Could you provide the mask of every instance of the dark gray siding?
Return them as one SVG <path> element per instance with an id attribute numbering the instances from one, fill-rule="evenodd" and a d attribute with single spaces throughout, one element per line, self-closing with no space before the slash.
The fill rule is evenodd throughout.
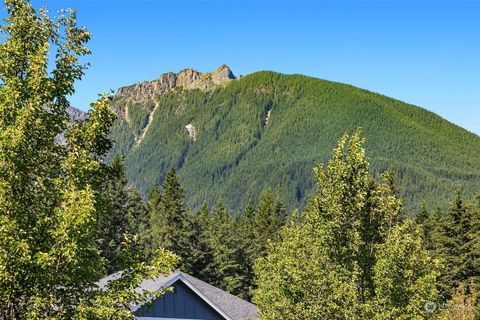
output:
<path id="1" fill-rule="evenodd" d="M 199 297 L 181 281 L 177 281 L 171 286 L 174 288 L 173 292 L 170 292 L 150 303 L 142 307 L 135 312 L 135 316 L 140 317 L 142 316 L 147 317 L 181 318 L 186 319 L 224 320 L 223 317 Z"/>

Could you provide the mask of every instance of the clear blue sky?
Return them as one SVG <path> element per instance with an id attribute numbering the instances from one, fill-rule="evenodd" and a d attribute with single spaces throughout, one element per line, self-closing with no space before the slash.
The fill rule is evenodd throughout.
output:
<path id="1" fill-rule="evenodd" d="M 79 24 L 86 26 L 94 35 L 90 45 L 93 53 L 89 58 L 92 66 L 77 87 L 77 93 L 71 99 L 73 105 L 85 111 L 98 93 L 124 85 L 157 78 L 161 73 L 193 67 L 201 71 L 211 71 L 221 64 L 227 63 L 235 74 L 246 74 L 261 70 L 272 70 L 284 73 L 299 73 L 321 78 L 355 85 L 424 107 L 473 132 L 480 134 L 480 1 L 270 1 L 145 1 L 33 0 L 34 5 L 47 5 L 53 10 L 70 7 L 78 9 Z"/>

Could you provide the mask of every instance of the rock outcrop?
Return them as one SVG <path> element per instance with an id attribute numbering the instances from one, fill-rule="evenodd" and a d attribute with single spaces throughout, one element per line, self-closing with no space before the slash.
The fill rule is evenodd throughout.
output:
<path id="1" fill-rule="evenodd" d="M 185 127 L 187 130 L 190 138 L 192 138 L 195 142 L 196 140 L 196 131 L 195 126 L 191 123 L 190 123 L 185 126 Z"/>
<path id="2" fill-rule="evenodd" d="M 137 146 L 141 143 L 151 124 L 156 110 L 159 104 L 155 103 L 153 109 L 146 107 L 156 96 L 164 94 L 172 90 L 187 90 L 198 89 L 206 91 L 211 90 L 218 86 L 224 85 L 230 81 L 236 79 L 230 68 L 226 65 L 222 65 L 211 73 L 202 73 L 191 68 L 183 70 L 177 74 L 171 72 L 163 74 L 156 80 L 136 84 L 119 88 L 114 99 L 112 107 L 119 117 L 124 120 L 130 128 L 132 125 L 129 115 L 129 103 L 135 103 L 140 104 L 143 108 L 148 109 L 148 114 L 140 133 L 134 133 L 134 145 Z M 195 127 L 191 124 L 186 126 L 191 138 L 195 141 L 196 137 Z"/>
<path id="3" fill-rule="evenodd" d="M 271 114 L 271 110 L 268 110 L 267 114 L 266 115 L 265 122 L 265 126 L 268 126 Z"/>
<path id="4" fill-rule="evenodd" d="M 125 98 L 133 102 L 142 103 L 153 98 L 158 95 L 161 95 L 175 88 L 190 89 L 211 90 L 217 86 L 224 84 L 232 80 L 236 79 L 230 68 L 226 65 L 221 65 L 218 69 L 210 73 L 202 73 L 190 68 L 183 70 L 177 74 L 171 72 L 163 74 L 156 80 L 139 83 L 129 86 L 119 88 L 116 95 L 117 98 Z"/>

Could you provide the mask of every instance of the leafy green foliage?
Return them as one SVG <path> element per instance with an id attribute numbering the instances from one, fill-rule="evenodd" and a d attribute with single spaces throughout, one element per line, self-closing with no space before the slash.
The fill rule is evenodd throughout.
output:
<path id="1" fill-rule="evenodd" d="M 147 290 L 139 291 L 135 290 L 139 283 L 145 279 L 154 279 L 161 275 L 168 275 L 174 270 L 179 261 L 179 257 L 168 251 L 161 249 L 156 251 L 155 256 L 150 265 L 143 263 L 138 263 L 140 256 L 140 251 L 135 252 L 128 249 L 129 253 L 124 257 L 130 257 L 129 263 L 130 267 L 122 271 L 121 276 L 108 282 L 106 289 L 98 290 L 90 290 L 85 293 L 86 299 L 80 301 L 73 316 L 59 319 L 99 319 L 112 320 L 135 319 L 131 309 L 132 305 L 137 305 L 161 296 L 168 291 L 168 289 L 155 291 Z M 43 315 L 37 319 L 45 319 Z"/>
<path id="2" fill-rule="evenodd" d="M 270 246 L 266 257 L 258 259 L 255 265 L 258 287 L 254 292 L 254 300 L 259 306 L 262 319 L 387 319 L 427 319 L 427 314 L 421 310 L 426 301 L 436 298 L 436 273 L 424 248 L 420 231 L 414 228 L 413 221 L 402 222 L 401 202 L 395 194 L 391 177 L 385 173 L 378 182 L 369 173 L 369 166 L 362 147 L 363 141 L 357 132 L 347 141 L 347 135 L 341 139 L 326 168 L 320 165 L 315 170 L 318 189 L 302 217 L 295 216 L 282 232 L 280 242 Z"/>
<path id="3" fill-rule="evenodd" d="M 424 308 L 425 304 L 429 301 L 435 301 L 438 295 L 435 284 L 438 271 L 431 271 L 436 269 L 435 262 L 429 255 L 422 242 L 421 231 L 412 221 L 407 220 L 404 224 L 394 227 L 384 243 L 380 244 L 377 250 L 377 260 L 374 268 L 375 300 L 374 304 L 375 314 L 374 319 L 424 319 L 428 316 Z"/>
<path id="4" fill-rule="evenodd" d="M 251 296 L 251 291 L 254 287 L 253 280 L 254 276 L 253 269 L 254 261 L 266 254 L 266 248 L 269 242 L 279 240 L 278 232 L 287 219 L 286 211 L 278 190 L 274 194 L 271 189 L 266 189 L 257 208 L 251 204 L 237 216 L 232 216 L 219 200 L 213 210 L 209 210 L 207 205 L 203 204 L 198 212 L 185 211 L 186 207 L 183 203 L 183 193 L 174 169 L 170 169 L 162 191 L 155 187 L 151 189 L 149 201 L 150 209 L 150 226 L 148 230 L 149 238 L 145 243 L 145 248 L 148 253 L 159 247 L 165 247 L 181 257 L 180 269 L 209 283 L 249 300 Z"/>
<path id="5" fill-rule="evenodd" d="M 256 72 L 212 91 L 178 90 L 156 98 L 158 107 L 144 137 L 138 145 L 134 143 L 140 129 L 135 119 L 146 119 L 145 112 L 152 107 L 145 105 L 140 108 L 138 104 L 130 108 L 131 128 L 123 118 L 119 118 L 113 128 L 111 137 L 116 141 L 114 152 L 125 156 L 128 179 L 144 194 L 154 185 L 163 183 L 168 167 L 176 167 L 185 190 L 185 198 L 188 205 L 196 211 L 205 200 L 211 208 L 219 197 L 223 197 L 225 207 L 238 213 L 251 200 L 257 203 L 262 190 L 269 186 L 281 186 L 287 210 L 303 206 L 314 190 L 314 178 L 310 169 L 317 163 L 325 163 L 342 132 L 351 132 L 360 126 L 367 141 L 365 146 L 370 158 L 372 172 L 377 173 L 392 170 L 398 178 L 399 192 L 409 213 L 417 212 L 424 199 L 428 206 L 446 206 L 450 195 L 457 185 L 463 185 L 465 194 L 471 196 L 480 189 L 480 161 L 478 155 L 480 148 L 480 138 L 423 109 L 377 94 L 346 85 L 297 75 L 283 75 L 271 72 Z M 190 123 L 194 124 L 197 134 L 196 141 L 190 138 L 185 126 Z M 127 101 L 125 97 L 114 100 L 115 107 L 121 114 Z M 265 117 L 270 110 L 268 125 Z"/>
<path id="6" fill-rule="evenodd" d="M 254 260 L 261 256 L 265 255 L 267 242 L 273 240 L 277 240 L 277 232 L 284 224 L 286 220 L 286 211 L 278 189 L 275 196 L 274 196 L 271 189 L 266 189 L 263 193 L 259 202 L 258 206 L 254 212 L 252 224 L 253 238 L 250 255 Z"/>
<path id="7" fill-rule="evenodd" d="M 147 296 L 133 290 L 142 278 L 155 276 L 159 272 L 170 272 L 178 260 L 176 255 L 160 250 L 150 266 L 139 261 L 134 239 L 127 238 L 122 249 L 129 266 L 114 284 L 105 291 L 97 289 L 95 282 L 105 273 L 105 261 L 98 249 L 99 228 L 100 190 L 104 182 L 106 166 L 102 160 L 112 143 L 107 136 L 115 116 L 110 107 L 111 98 L 103 96 L 93 104 L 86 119 L 66 128 L 69 104 L 66 97 L 74 92 L 74 81 L 81 78 L 86 67 L 79 59 L 90 51 L 84 46 L 91 35 L 84 29 L 77 27 L 75 11 L 65 11 L 57 20 L 52 20 L 45 10 L 36 10 L 25 0 L 5 0 L 7 16 L 1 30 L 6 39 L 0 46 L 0 288 L 0 319 L 120 319 L 131 318 L 130 303 L 144 300 Z M 56 138 L 65 132 L 66 144 L 58 144 Z M 54 51 L 54 60 L 49 62 L 50 52 Z"/>

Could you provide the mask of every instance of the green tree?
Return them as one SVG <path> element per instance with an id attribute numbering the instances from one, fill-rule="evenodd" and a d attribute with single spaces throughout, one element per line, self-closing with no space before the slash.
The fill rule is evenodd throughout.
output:
<path id="1" fill-rule="evenodd" d="M 253 287 L 254 270 L 253 272 L 254 259 L 252 255 L 252 250 L 255 240 L 254 222 L 255 208 L 252 202 L 249 202 L 246 207 L 235 216 L 234 225 L 236 232 L 238 244 L 240 267 L 240 271 L 242 282 L 240 286 L 241 290 L 239 294 L 241 298 L 249 300 L 251 299 L 251 291 Z"/>
<path id="2" fill-rule="evenodd" d="M 266 257 L 258 259 L 255 265 L 256 283 L 258 287 L 253 293 L 253 302 L 259 306 L 260 319 L 356 319 L 354 315 L 346 308 L 347 304 L 353 302 L 355 297 L 355 289 L 349 281 L 349 275 L 344 270 L 336 269 L 337 265 L 330 263 L 323 247 L 317 244 L 315 238 L 305 232 L 305 223 L 296 215 L 280 232 L 281 242 L 268 246 L 268 253 Z"/>
<path id="3" fill-rule="evenodd" d="M 204 203 L 198 212 L 189 214 L 189 228 L 190 234 L 189 242 L 191 246 L 188 257 L 190 269 L 190 274 L 205 281 L 209 282 L 214 276 L 215 272 L 213 260 L 213 250 L 209 243 L 209 229 L 212 222 L 212 218 L 206 203 Z"/>
<path id="4" fill-rule="evenodd" d="M 187 213 L 187 209 L 184 203 L 184 192 L 180 185 L 178 175 L 173 167 L 168 172 L 164 181 L 162 194 L 155 188 L 153 188 L 150 196 L 151 216 L 150 220 L 151 224 L 151 235 L 150 239 L 151 245 L 150 252 L 154 252 L 159 248 L 165 248 L 177 254 L 181 259 L 179 267 L 186 272 L 192 271 L 191 260 L 191 252 L 192 248 L 190 242 L 190 222 Z"/>
<path id="5" fill-rule="evenodd" d="M 453 290 L 461 284 L 469 281 L 473 279 L 478 282 L 480 278 L 479 264 L 480 252 L 478 243 L 480 240 L 479 216 L 477 207 L 466 202 L 463 198 L 461 189 L 457 189 L 456 194 L 452 201 L 451 207 L 446 215 L 442 215 L 442 219 L 433 218 L 441 222 L 434 222 L 435 228 L 431 235 L 432 251 L 435 256 L 442 261 L 442 268 L 439 280 L 439 289 L 444 299 L 452 298 Z"/>
<path id="6" fill-rule="evenodd" d="M 415 223 L 421 225 L 425 224 L 428 220 L 430 216 L 430 214 L 427 208 L 427 206 L 425 202 L 423 202 L 421 206 L 420 211 L 416 214 L 415 219 Z"/>
<path id="7" fill-rule="evenodd" d="M 281 197 L 280 189 L 273 192 L 271 188 L 268 188 L 263 191 L 257 208 L 254 208 L 252 203 L 249 203 L 245 209 L 236 216 L 235 222 L 239 246 L 239 250 L 241 265 L 241 273 L 243 281 L 241 286 L 242 290 L 240 297 L 251 300 L 251 291 L 255 288 L 254 283 L 254 273 L 253 268 L 255 260 L 265 256 L 269 241 L 276 241 L 280 238 L 278 234 L 287 219 L 285 206 Z"/>
<path id="8" fill-rule="evenodd" d="M 137 238 L 138 245 L 141 251 L 141 261 L 148 261 L 148 245 L 149 237 L 149 219 L 150 213 L 148 204 L 144 200 L 139 193 L 134 187 L 131 187 L 127 190 L 129 191 L 127 200 L 128 210 L 127 208 L 128 221 L 129 233 Z"/>
<path id="9" fill-rule="evenodd" d="M 161 200 L 161 194 L 160 190 L 158 186 L 154 185 L 149 192 L 147 203 L 149 212 L 148 226 L 145 242 L 146 246 L 145 249 L 145 253 L 148 261 L 152 259 L 154 255 L 156 249 L 161 246 L 162 224 L 163 218 L 161 214 L 160 206 Z"/>
<path id="10" fill-rule="evenodd" d="M 181 252 L 184 248 L 184 241 L 186 240 L 184 232 L 187 226 L 186 211 L 186 206 L 183 201 L 184 195 L 184 190 L 180 187 L 179 178 L 174 168 L 171 168 L 167 173 L 163 187 L 163 193 L 161 199 L 160 206 L 163 216 L 163 227 L 162 242 L 165 247 L 170 249 L 179 254 L 183 254 Z"/>
<path id="11" fill-rule="evenodd" d="M 260 257 L 264 256 L 266 252 L 266 247 L 269 240 L 277 240 L 277 233 L 286 221 L 286 211 L 278 189 L 274 196 L 272 189 L 268 188 L 262 194 L 257 208 L 254 212 L 253 219 L 253 240 L 251 244 L 250 253 L 251 258 L 253 261 Z"/>
<path id="12" fill-rule="evenodd" d="M 480 194 L 477 194 L 474 201 L 473 211 L 472 226 L 471 230 L 468 232 L 467 236 L 469 240 L 466 246 L 467 252 L 471 253 L 469 257 L 469 262 L 468 266 L 470 270 L 474 270 L 475 274 L 472 274 L 473 279 L 472 280 L 476 282 L 479 287 L 480 285 Z"/>
<path id="13" fill-rule="evenodd" d="M 444 215 L 439 207 L 432 211 L 428 211 L 426 207 L 422 207 L 421 211 L 418 214 L 415 219 L 415 221 L 418 225 L 422 227 L 422 234 L 425 245 L 428 250 L 434 255 L 434 251 L 437 245 L 436 239 L 439 238 L 443 228 L 443 224 L 445 219 Z"/>
<path id="14" fill-rule="evenodd" d="M 69 127 L 65 135 L 68 143 L 59 145 L 55 139 L 66 130 L 68 97 L 74 92 L 74 82 L 82 77 L 86 65 L 80 63 L 79 59 L 90 51 L 84 46 L 90 37 L 89 32 L 76 26 L 76 12 L 66 10 L 56 21 L 48 17 L 46 10 L 36 10 L 27 0 L 5 0 L 7 16 L 1 30 L 6 40 L 0 44 L 0 280 L 0 319 L 117 319 L 129 317 L 129 303 L 144 299 L 132 289 L 145 276 L 154 276 L 157 272 L 171 270 L 177 258 L 163 250 L 150 267 L 132 258 L 130 267 L 114 286 L 104 291 L 95 289 L 95 281 L 104 274 L 104 263 L 97 246 L 98 229 L 97 212 L 98 189 L 102 182 L 105 167 L 102 160 L 111 143 L 107 136 L 115 114 L 109 109 L 110 99 L 104 96 L 92 104 L 86 120 Z M 127 252 L 132 247 L 127 243 L 123 249 Z M 119 296 L 125 303 L 114 303 Z M 48 61 L 53 51 L 54 61 Z"/>
<path id="15" fill-rule="evenodd" d="M 426 303 L 436 301 L 438 294 L 436 286 L 436 279 L 438 272 L 437 262 L 432 259 L 424 246 L 422 238 L 422 230 L 411 221 L 407 220 L 401 225 L 394 227 L 384 243 L 378 245 L 376 256 L 377 260 L 374 269 L 374 275 L 375 293 L 373 319 L 425 319 L 427 315 L 424 308 Z"/>
<path id="16" fill-rule="evenodd" d="M 120 264 L 122 249 L 125 242 L 125 237 L 132 236 L 139 237 L 138 242 L 142 244 L 147 222 L 148 210 L 143 201 L 134 188 L 129 188 L 127 185 L 128 181 L 125 175 L 125 169 L 121 156 L 116 156 L 111 165 L 106 171 L 105 181 L 100 190 L 96 207 L 98 213 L 99 235 L 98 242 L 102 257 L 106 258 L 107 262 L 107 273 L 122 270 L 125 266 Z"/>
<path id="17" fill-rule="evenodd" d="M 347 135 L 343 137 L 328 164 L 326 169 L 320 166 L 315 169 L 318 187 L 318 191 L 305 215 L 308 225 L 312 227 L 313 234 L 318 234 L 319 239 L 326 241 L 325 245 L 331 252 L 330 257 L 333 263 L 338 263 L 349 272 L 357 290 L 357 298 L 360 302 L 365 303 L 374 296 L 374 288 L 372 276 L 373 267 L 375 263 L 375 246 L 383 242 L 390 229 L 397 221 L 401 214 L 401 202 L 394 194 L 394 183 L 391 173 L 382 174 L 379 185 L 375 183 L 373 177 L 369 175 L 365 151 L 362 147 L 364 140 L 360 138 L 360 134 L 358 130 L 350 139 L 347 145 Z"/>
<path id="18" fill-rule="evenodd" d="M 401 202 L 395 195 L 394 180 L 390 174 L 383 174 L 379 182 L 375 182 L 373 177 L 369 175 L 368 164 L 358 130 L 350 139 L 345 135 L 341 140 L 326 168 L 319 166 L 315 168 L 318 189 L 302 217 L 295 216 L 285 227 L 281 234 L 281 242 L 269 246 L 267 257 L 258 259 L 255 266 L 258 288 L 254 293 L 253 301 L 258 304 L 262 319 L 367 319 L 372 317 L 371 306 L 375 304 L 376 294 L 375 270 L 380 246 L 388 240 L 394 226 L 402 220 Z"/>
<path id="19" fill-rule="evenodd" d="M 233 221 L 229 213 L 224 207 L 221 198 L 212 213 L 211 220 L 211 226 L 209 230 L 209 244 L 213 252 L 213 262 L 214 276 L 211 280 L 212 284 L 221 288 L 231 293 L 236 294 L 240 293 L 242 280 L 241 270 L 239 258 L 238 239 L 235 233 Z"/>

